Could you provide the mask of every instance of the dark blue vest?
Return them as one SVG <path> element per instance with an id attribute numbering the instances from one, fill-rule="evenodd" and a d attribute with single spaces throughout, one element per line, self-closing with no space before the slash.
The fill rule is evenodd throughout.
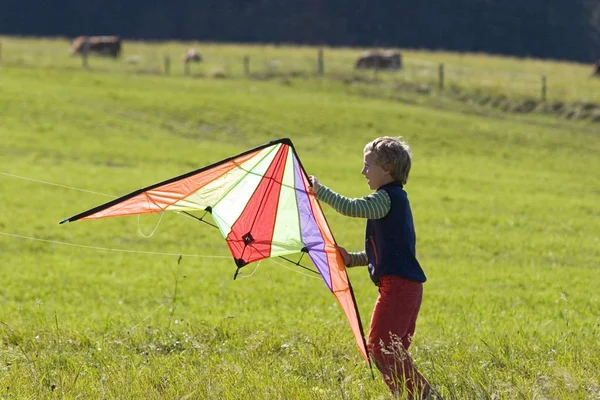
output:
<path id="1" fill-rule="evenodd" d="M 381 277 L 387 275 L 393 275 L 419 282 L 426 282 L 426 277 L 416 257 L 416 237 L 410 205 L 406 194 L 401 183 L 393 182 L 382 186 L 379 190 L 386 190 L 391 200 L 391 209 L 383 219 L 368 219 L 366 229 L 365 247 L 369 264 L 369 271 L 372 281 L 377 285 Z"/>

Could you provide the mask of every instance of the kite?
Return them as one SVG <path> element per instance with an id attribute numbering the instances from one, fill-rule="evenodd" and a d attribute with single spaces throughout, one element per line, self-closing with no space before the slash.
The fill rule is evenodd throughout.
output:
<path id="1" fill-rule="evenodd" d="M 67 222 L 172 211 L 184 212 L 201 211 L 210 214 L 228 245 L 237 267 L 234 280 L 241 268 L 250 263 L 272 257 L 283 257 L 299 253 L 308 255 L 325 283 L 342 307 L 352 331 L 359 351 L 370 365 L 362 326 L 351 285 L 341 255 L 316 197 L 309 192 L 309 180 L 290 139 L 284 138 L 276 140 L 210 165 L 141 189 L 61 221 L 61 225 Z"/>

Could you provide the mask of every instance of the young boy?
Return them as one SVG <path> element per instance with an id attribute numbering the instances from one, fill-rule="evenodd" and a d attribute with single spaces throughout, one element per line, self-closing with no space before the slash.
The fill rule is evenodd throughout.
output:
<path id="1" fill-rule="evenodd" d="M 369 353 L 391 391 L 396 394 L 404 392 L 411 398 L 426 398 L 430 395 L 431 389 L 426 379 L 416 370 L 407 351 L 411 343 L 422 298 L 422 283 L 426 281 L 426 277 L 416 257 L 416 239 L 411 210 L 404 188 L 411 168 L 411 155 L 409 147 L 401 138 L 381 137 L 367 144 L 364 149 L 364 165 L 361 172 L 373 193 L 363 198 L 348 198 L 336 193 L 320 183 L 316 177 L 310 176 L 313 192 L 319 200 L 328 204 L 343 215 L 367 219 L 364 251 L 350 253 L 339 247 L 347 267 L 368 266 L 370 277 L 380 292 L 373 311 L 368 341 Z"/>

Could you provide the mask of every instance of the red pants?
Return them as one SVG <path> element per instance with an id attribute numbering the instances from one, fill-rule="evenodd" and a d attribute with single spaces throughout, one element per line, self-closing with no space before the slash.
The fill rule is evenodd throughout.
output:
<path id="1" fill-rule="evenodd" d="M 379 296 L 375 305 L 372 317 L 369 335 L 369 352 L 377 367 L 382 374 L 385 382 L 393 393 L 405 393 L 412 397 L 419 398 L 430 391 L 429 383 L 416 369 L 407 351 L 410 346 L 415 329 L 416 322 L 422 299 L 422 283 L 408 280 L 397 276 L 385 276 L 380 279 L 379 288 Z"/>

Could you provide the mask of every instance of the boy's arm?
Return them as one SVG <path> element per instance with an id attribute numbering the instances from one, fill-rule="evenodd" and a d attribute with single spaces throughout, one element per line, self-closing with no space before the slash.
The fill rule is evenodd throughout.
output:
<path id="1" fill-rule="evenodd" d="M 364 266 L 368 265 L 368 261 L 365 250 L 360 252 L 349 252 L 348 254 L 350 257 L 350 262 L 345 266 L 347 267 L 351 267 Z"/>
<path id="2" fill-rule="evenodd" d="M 367 256 L 365 251 L 355 252 L 348 252 L 344 247 L 337 246 L 337 247 L 341 254 L 344 261 L 345 267 L 350 267 L 363 266 L 368 265 L 368 261 Z"/>
<path id="3" fill-rule="evenodd" d="M 385 217 L 389 211 L 391 206 L 391 200 L 385 190 L 379 190 L 367 196 L 360 198 L 351 198 L 343 196 L 320 184 L 316 193 L 317 199 L 326 203 L 333 207 L 336 211 L 346 216 L 373 219 L 379 219 Z"/>

